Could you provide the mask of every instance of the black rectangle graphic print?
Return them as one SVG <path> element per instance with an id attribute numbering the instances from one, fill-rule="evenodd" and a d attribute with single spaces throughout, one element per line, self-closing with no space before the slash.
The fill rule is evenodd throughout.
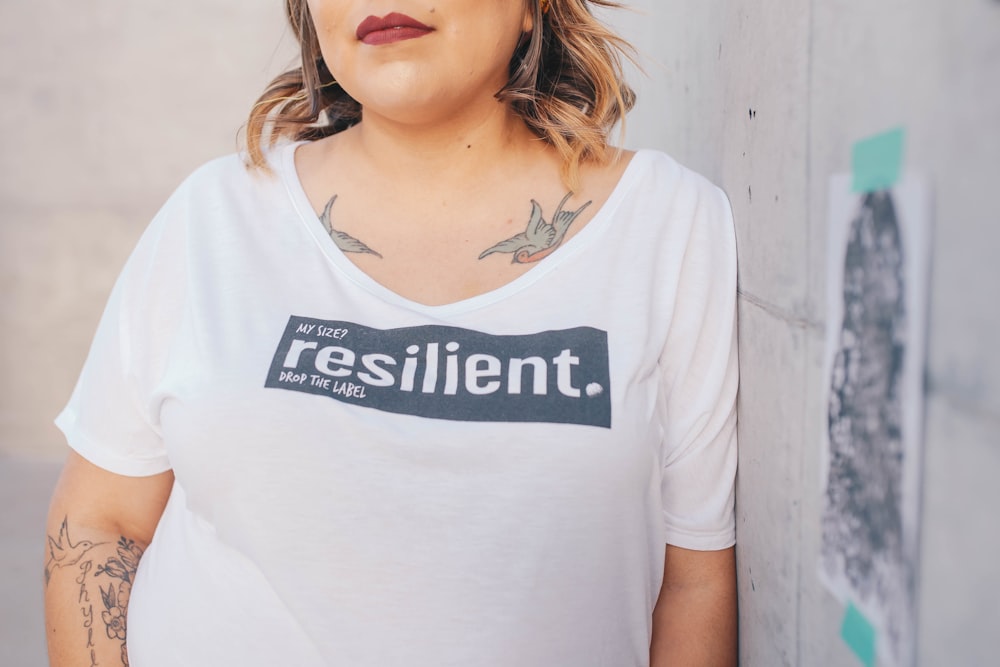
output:
<path id="1" fill-rule="evenodd" d="M 433 325 L 380 330 L 349 322 L 291 316 L 271 363 L 265 386 L 313 394 L 382 411 L 449 420 L 489 422 L 542 422 L 586 425 L 611 428 L 610 381 L 607 332 L 587 326 L 522 335 L 493 335 L 461 328 Z"/>

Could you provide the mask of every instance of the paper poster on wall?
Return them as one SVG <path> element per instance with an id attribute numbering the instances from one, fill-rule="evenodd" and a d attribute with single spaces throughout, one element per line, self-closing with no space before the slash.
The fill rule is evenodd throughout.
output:
<path id="1" fill-rule="evenodd" d="M 913 665 L 915 649 L 915 601 L 922 459 L 923 389 L 931 200 L 927 182 L 910 175 L 886 189 L 858 193 L 856 175 L 846 174 L 831 178 L 829 221 L 826 354 L 824 378 L 827 400 L 822 481 L 823 488 L 820 577 L 829 589 L 859 618 L 864 617 L 876 631 L 877 665 Z"/>

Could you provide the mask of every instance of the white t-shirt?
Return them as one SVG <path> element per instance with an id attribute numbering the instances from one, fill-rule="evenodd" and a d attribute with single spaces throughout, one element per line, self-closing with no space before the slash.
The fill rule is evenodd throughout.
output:
<path id="1" fill-rule="evenodd" d="M 661 584 L 665 542 L 700 551 L 726 548 L 734 543 L 735 407 L 738 374 L 735 340 L 735 245 L 730 208 L 722 191 L 657 151 L 638 152 L 605 205 L 581 231 L 527 272 L 499 289 L 452 304 L 428 307 L 405 299 L 372 280 L 337 250 L 297 181 L 291 143 L 274 152 L 275 177 L 248 173 L 237 155 L 209 163 L 182 184 L 147 229 L 113 290 L 78 384 L 58 423 L 73 448 L 94 463 L 118 474 L 140 476 L 173 469 L 176 481 L 164 515 L 138 569 L 128 615 L 128 652 L 137 667 L 221 665 L 530 667 L 647 665 L 652 610 Z"/>

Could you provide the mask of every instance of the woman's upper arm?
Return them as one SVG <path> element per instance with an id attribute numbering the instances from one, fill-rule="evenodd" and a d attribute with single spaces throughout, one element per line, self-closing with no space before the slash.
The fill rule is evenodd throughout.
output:
<path id="1" fill-rule="evenodd" d="M 737 278 L 735 235 L 730 206 L 723 192 L 712 187 L 703 194 L 684 255 L 668 334 L 660 358 L 661 376 L 659 418 L 663 426 L 662 495 L 666 542 L 694 550 L 715 550 L 731 546 L 735 540 L 735 480 L 737 461 L 736 405 L 739 381 L 736 290 Z"/>
<path id="2" fill-rule="evenodd" d="M 173 471 L 168 471 L 149 476 L 132 477 L 115 474 L 91 463 L 75 452 L 71 450 L 55 489 L 49 509 L 48 530 L 49 535 L 58 534 L 61 523 L 68 520 L 70 524 L 116 533 L 146 545 L 151 539 L 170 494 L 173 482 Z"/>

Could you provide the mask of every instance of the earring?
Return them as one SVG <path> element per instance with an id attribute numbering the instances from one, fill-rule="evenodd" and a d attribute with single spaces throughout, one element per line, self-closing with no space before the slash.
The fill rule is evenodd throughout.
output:
<path id="1" fill-rule="evenodd" d="M 550 7 L 550 0 L 541 0 L 540 5 L 541 13 L 546 15 L 549 11 Z"/>

